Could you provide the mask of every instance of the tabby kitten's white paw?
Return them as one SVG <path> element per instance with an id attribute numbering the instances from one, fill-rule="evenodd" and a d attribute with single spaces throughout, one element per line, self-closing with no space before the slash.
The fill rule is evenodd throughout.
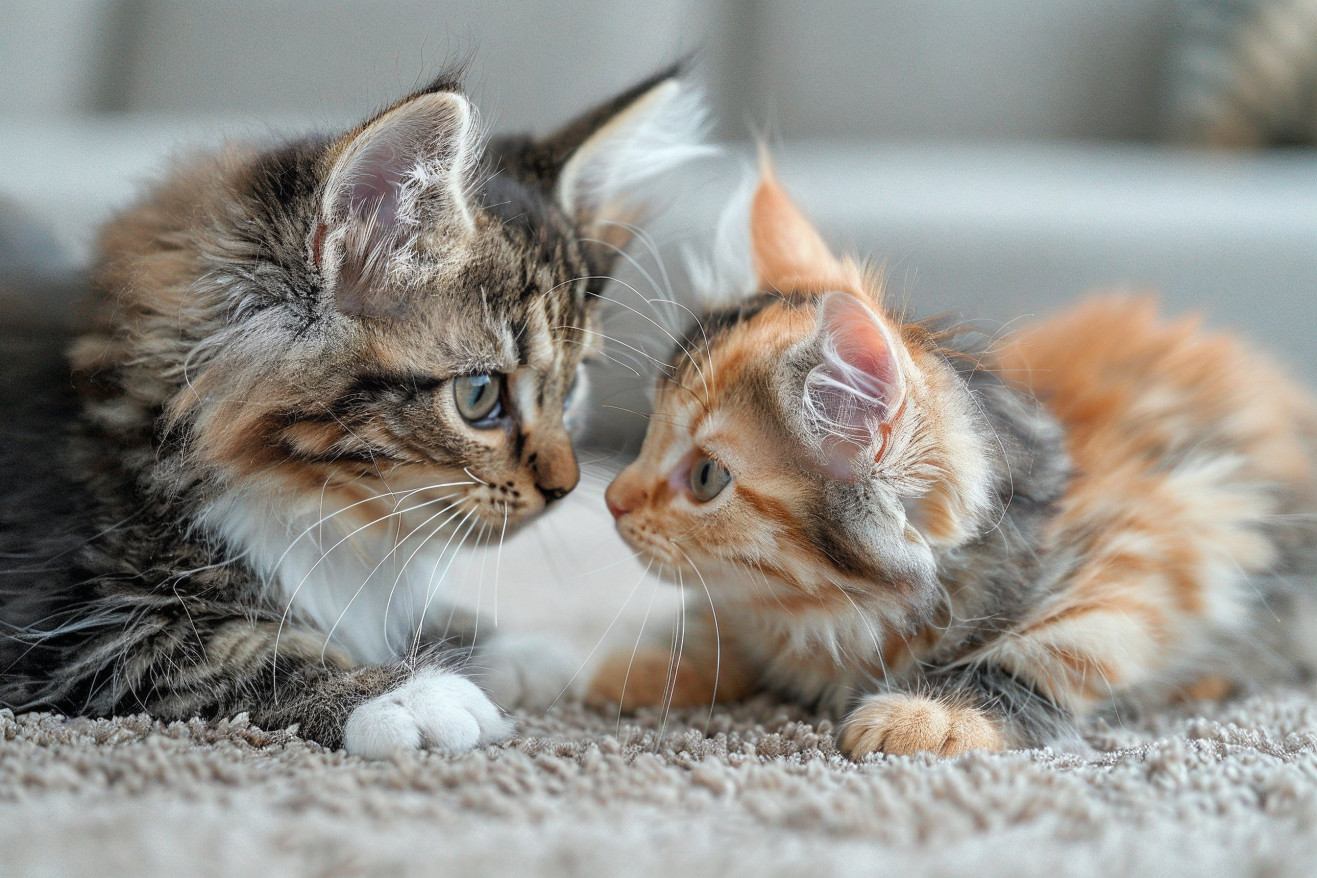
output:
<path id="1" fill-rule="evenodd" d="M 505 739 L 513 733 L 514 725 L 478 686 L 456 672 L 439 669 L 422 669 L 397 689 L 371 699 L 354 709 L 344 726 L 343 745 L 350 754 L 371 758 L 384 758 L 400 750 L 433 749 L 458 752 Z"/>
<path id="2" fill-rule="evenodd" d="M 510 633 L 492 637 L 478 652 L 474 663 L 478 666 L 474 674 L 493 701 L 506 710 L 516 708 L 534 711 L 543 711 L 562 695 L 566 695 L 581 663 L 563 640 L 546 635 Z"/>

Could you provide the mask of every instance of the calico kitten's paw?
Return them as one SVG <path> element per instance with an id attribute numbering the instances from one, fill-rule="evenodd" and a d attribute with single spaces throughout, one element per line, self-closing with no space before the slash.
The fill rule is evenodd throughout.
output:
<path id="1" fill-rule="evenodd" d="M 685 664 L 677 669 L 676 680 L 672 679 L 672 651 L 655 647 L 642 647 L 633 654 L 629 649 L 605 657 L 588 686 L 587 701 L 596 705 L 617 705 L 627 713 L 642 707 L 659 705 L 668 701 L 672 707 L 708 706 L 714 697 L 712 681 Z"/>
<path id="2" fill-rule="evenodd" d="M 857 760 L 876 752 L 899 755 L 927 752 L 943 756 L 953 756 L 972 749 L 995 751 L 1005 749 L 1005 738 L 988 717 L 980 710 L 912 694 L 890 693 L 868 697 L 848 718 L 841 732 L 839 746 L 846 755 Z"/>
<path id="3" fill-rule="evenodd" d="M 350 753 L 368 758 L 384 758 L 399 750 L 435 749 L 456 752 L 505 739 L 512 734 L 514 726 L 473 682 L 453 671 L 432 668 L 421 670 L 395 690 L 373 698 L 354 709 L 345 725 L 343 735 L 344 747 Z"/>
<path id="4" fill-rule="evenodd" d="M 514 708 L 542 711 L 561 696 L 566 695 L 580 664 L 568 646 L 562 640 L 546 635 L 512 633 L 494 636 L 477 652 L 472 673 L 494 702 L 506 710 Z"/>

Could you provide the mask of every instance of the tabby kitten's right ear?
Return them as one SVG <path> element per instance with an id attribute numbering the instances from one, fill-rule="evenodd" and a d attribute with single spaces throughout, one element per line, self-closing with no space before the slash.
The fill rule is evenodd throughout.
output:
<path id="1" fill-rule="evenodd" d="M 475 228 L 468 190 L 481 154 L 481 135 L 476 110 L 463 95 L 448 90 L 416 95 L 381 115 L 342 143 L 325 181 L 318 222 L 309 248 L 339 311 L 351 316 L 382 316 L 393 312 L 397 305 L 386 297 L 386 275 L 394 258 L 405 253 L 416 234 L 436 232 L 460 237 Z"/>
<path id="2" fill-rule="evenodd" d="M 653 180 L 690 160 L 719 153 L 719 149 L 704 142 L 708 119 L 700 91 L 675 68 L 646 81 L 575 121 L 543 142 L 562 164 L 556 170 L 555 193 L 557 200 L 587 239 L 598 239 L 618 248 L 632 237 L 628 226 L 639 218 L 642 188 Z"/>

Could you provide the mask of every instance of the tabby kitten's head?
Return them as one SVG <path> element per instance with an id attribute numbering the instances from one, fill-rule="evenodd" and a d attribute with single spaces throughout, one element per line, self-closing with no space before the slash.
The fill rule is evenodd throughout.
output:
<path id="1" fill-rule="evenodd" d="M 770 609 L 847 611 L 861 599 L 896 624 L 930 608 L 939 597 L 934 559 L 977 534 L 994 509 L 993 447 L 961 371 L 926 328 L 900 322 L 883 308 L 880 283 L 853 261 L 835 258 L 766 169 L 751 204 L 750 247 L 759 290 L 740 303 L 708 315 L 679 348 L 657 390 L 655 410 L 639 457 L 616 478 L 605 495 L 625 540 L 689 584 L 703 581 L 718 599 Z"/>
<path id="2" fill-rule="evenodd" d="M 376 495 L 418 506 L 444 498 L 479 518 L 515 526 L 576 486 L 579 471 L 568 439 L 583 396 L 581 361 L 592 346 L 593 304 L 624 228 L 642 206 L 633 197 L 637 185 L 697 153 L 703 113 L 688 84 L 666 74 L 641 84 L 545 139 L 518 138 L 487 142 L 474 107 L 453 80 L 443 78 L 340 137 L 306 140 L 265 152 L 235 149 L 188 164 L 104 231 L 97 283 L 105 301 L 98 326 L 74 348 L 74 366 L 91 376 L 90 413 L 98 424 L 152 450 L 154 487 L 181 494 L 200 484 L 204 504 L 224 495 L 264 496 L 282 503 L 306 496 L 318 515 Z"/>

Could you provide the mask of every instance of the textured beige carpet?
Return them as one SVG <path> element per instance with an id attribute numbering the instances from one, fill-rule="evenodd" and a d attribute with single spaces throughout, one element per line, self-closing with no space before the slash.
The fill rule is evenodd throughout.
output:
<path id="1" fill-rule="evenodd" d="M 837 755 L 828 723 L 764 698 L 723 710 L 673 714 L 661 741 L 655 713 L 622 722 L 564 701 L 547 716 L 519 716 L 521 735 L 506 744 L 455 758 L 424 754 L 373 764 L 311 745 L 284 731 L 260 731 L 243 721 L 159 724 L 141 716 L 99 721 L 0 711 L 0 875 L 673 875 L 1295 875 L 1317 875 L 1317 687 L 1258 691 L 1223 705 L 1199 704 L 1093 723 L 1088 736 L 1100 755 L 1089 761 L 1037 752 L 966 756 L 954 761 L 895 758 L 854 765 Z M 587 506 L 575 506 L 538 538 L 520 539 L 504 560 L 498 600 L 507 625 L 557 628 L 588 651 L 633 594 L 608 636 L 629 644 L 646 613 L 655 619 L 673 606 L 670 590 L 632 589 L 639 573 Z"/>

